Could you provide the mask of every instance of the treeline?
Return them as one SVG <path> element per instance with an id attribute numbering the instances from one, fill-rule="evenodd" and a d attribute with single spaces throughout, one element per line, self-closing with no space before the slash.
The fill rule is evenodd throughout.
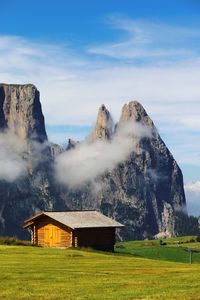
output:
<path id="1" fill-rule="evenodd" d="M 180 236 L 189 235 L 193 235 L 200 236 L 200 229 L 199 218 L 193 216 L 189 216 L 181 212 L 176 212 L 175 217 L 175 231 L 179 237 Z"/>

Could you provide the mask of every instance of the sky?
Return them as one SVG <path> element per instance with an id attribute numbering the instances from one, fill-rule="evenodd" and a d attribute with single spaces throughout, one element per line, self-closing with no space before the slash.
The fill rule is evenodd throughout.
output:
<path id="1" fill-rule="evenodd" d="M 200 0 L 170 0 L 166 1 L 156 0 L 72 0 L 42 0 L 0 0 L 1 17 L 0 22 L 0 82 L 11 83 L 34 83 L 40 91 L 43 110 L 45 116 L 47 131 L 50 140 L 61 144 L 66 143 L 68 138 L 81 139 L 88 135 L 94 125 L 98 107 L 104 103 L 111 112 L 115 121 L 119 118 L 121 109 L 124 104 L 132 100 L 138 100 L 145 108 L 157 127 L 161 136 L 179 164 L 183 172 L 187 199 L 196 205 L 191 205 L 190 213 L 200 212 L 200 140 Z"/>

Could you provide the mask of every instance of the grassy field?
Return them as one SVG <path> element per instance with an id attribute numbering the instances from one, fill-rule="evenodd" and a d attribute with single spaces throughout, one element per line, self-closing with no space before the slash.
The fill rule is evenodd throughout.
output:
<path id="1" fill-rule="evenodd" d="M 183 250 L 187 248 L 194 249 L 200 251 L 200 242 L 190 242 L 196 240 L 196 236 L 190 236 L 186 237 L 173 238 L 162 240 L 167 244 L 163 246 L 160 246 L 160 240 L 144 241 L 133 241 L 118 243 L 116 247 L 115 251 L 119 253 L 130 254 L 134 256 L 153 259 L 164 260 L 168 261 L 188 263 L 189 261 L 189 253 Z M 193 253 L 193 262 L 200 263 L 200 253 Z M 179 244 L 176 243 L 179 242 Z"/>
<path id="2" fill-rule="evenodd" d="M 191 265 L 183 263 L 176 263 L 164 261 L 147 259 L 122 254 L 111 254 L 85 251 L 81 250 L 47 249 L 37 247 L 21 246 L 10 246 L 0 245 L 0 299 L 35 299 L 40 300 L 55 299 L 60 300 L 64 299 L 69 300 L 84 299 L 95 300 L 114 299 L 112 300 L 135 299 L 200 299 L 200 268 L 199 264 L 195 264 Z"/>

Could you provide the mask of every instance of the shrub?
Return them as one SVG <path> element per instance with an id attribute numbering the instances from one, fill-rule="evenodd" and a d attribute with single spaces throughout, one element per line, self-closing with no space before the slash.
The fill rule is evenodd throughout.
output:
<path id="1" fill-rule="evenodd" d="M 167 244 L 167 243 L 162 241 L 161 239 L 159 243 L 161 247 L 162 246 L 168 245 Z"/>
<path id="2" fill-rule="evenodd" d="M 197 234 L 199 237 L 200 233 L 198 219 L 198 218 L 193 216 L 189 216 L 181 212 L 176 212 L 175 217 L 175 231 L 177 234 L 177 236 L 185 236 L 192 235 L 196 236 Z"/>
<path id="3" fill-rule="evenodd" d="M 29 246 L 33 246 L 33 244 L 31 242 L 27 241 L 21 240 L 15 237 L 0 237 L 0 245 L 18 245 Z"/>
<path id="4" fill-rule="evenodd" d="M 123 245 L 116 245 L 115 248 L 124 249 L 126 247 Z"/>
<path id="5" fill-rule="evenodd" d="M 196 239 L 197 242 L 200 242 L 200 236 L 197 236 Z"/>
<path id="6" fill-rule="evenodd" d="M 191 243 L 193 243 L 197 241 L 193 238 L 192 238 L 188 241 Z"/>

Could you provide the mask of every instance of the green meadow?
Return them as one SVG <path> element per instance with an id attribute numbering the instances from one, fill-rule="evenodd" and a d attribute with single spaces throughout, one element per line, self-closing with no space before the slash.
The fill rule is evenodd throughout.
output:
<path id="1" fill-rule="evenodd" d="M 128 299 L 200 299 L 200 264 L 196 263 L 191 265 L 185 262 L 175 262 L 166 260 L 176 252 L 168 252 L 162 257 L 158 257 L 157 253 L 152 250 L 148 252 L 146 249 L 162 249 L 159 251 L 166 251 L 172 248 L 180 254 L 184 252 L 179 247 L 186 244 L 177 245 L 160 246 L 156 240 L 157 245 L 152 245 L 153 241 L 148 241 L 149 245 L 145 244 L 147 241 L 138 241 L 134 242 L 118 243 L 116 250 L 125 252 L 116 254 L 98 252 L 92 251 L 67 249 L 50 249 L 37 247 L 4 245 L 0 245 L 0 299 L 35 299 L 40 300 L 55 299 L 59 300 L 65 299 L 69 300 L 84 299 L 96 300 L 111 299 L 115 300 Z M 188 246 L 199 247 L 199 243 L 186 243 Z M 145 258 L 145 256 L 154 258 L 155 259 Z M 180 260 L 178 255 L 176 260 Z"/>
<path id="2" fill-rule="evenodd" d="M 127 242 L 117 243 L 115 251 L 118 253 L 128 254 L 132 255 L 136 257 L 140 257 L 152 259 L 169 261 L 176 262 L 189 263 L 189 253 L 185 249 L 190 249 L 200 251 L 200 242 L 196 242 L 196 236 L 184 236 L 186 237 L 172 238 L 163 240 L 164 245 L 160 247 L 160 240 L 140 241 L 131 241 Z M 200 253 L 192 253 L 192 259 L 194 263 L 200 263 Z"/>

